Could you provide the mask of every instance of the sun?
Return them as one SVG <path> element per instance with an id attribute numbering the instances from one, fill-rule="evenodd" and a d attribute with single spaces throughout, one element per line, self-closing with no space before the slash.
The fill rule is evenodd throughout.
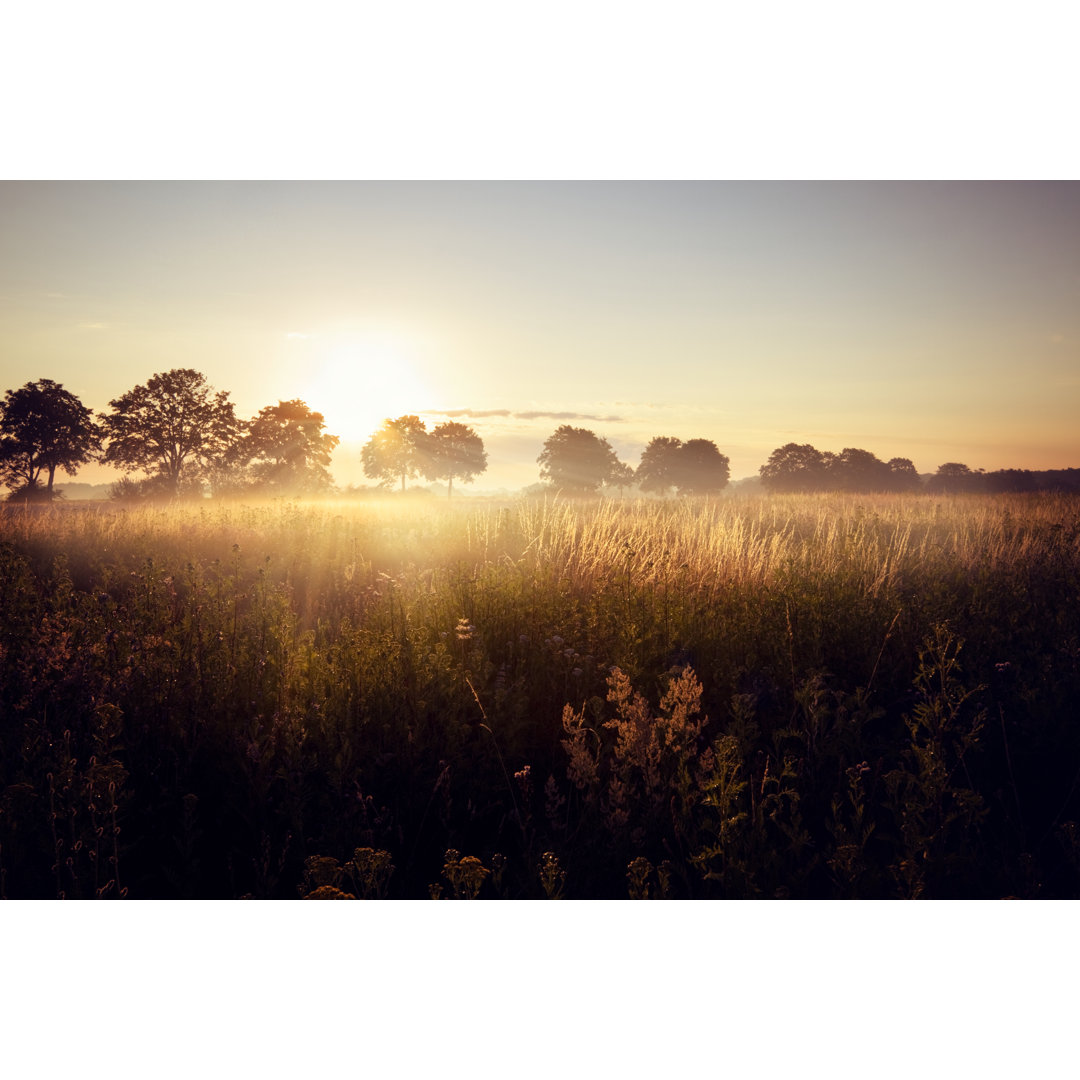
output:
<path id="1" fill-rule="evenodd" d="M 333 345 L 314 360 L 314 367 L 307 381 L 309 406 L 324 415 L 327 432 L 338 436 L 343 443 L 365 443 L 385 419 L 420 411 L 431 406 L 431 391 L 426 380 L 419 373 L 410 349 L 401 342 L 375 337 L 356 337 Z"/>

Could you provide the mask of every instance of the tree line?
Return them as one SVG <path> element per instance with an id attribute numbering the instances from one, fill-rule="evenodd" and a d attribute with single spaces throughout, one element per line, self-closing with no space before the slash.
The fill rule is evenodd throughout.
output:
<path id="1" fill-rule="evenodd" d="M 875 493 L 924 491 L 937 494 L 1027 492 L 1042 491 L 1080 491 L 1080 468 L 1039 471 L 1006 469 L 989 472 L 956 462 L 943 463 L 934 474 L 924 478 L 918 472 L 910 459 L 898 457 L 883 461 L 867 450 L 847 447 L 838 454 L 819 450 L 809 444 L 789 443 L 773 451 L 760 473 L 762 487 L 774 492 L 811 492 L 844 491 L 855 493 Z"/>
<path id="2" fill-rule="evenodd" d="M 192 369 L 175 369 L 156 375 L 110 402 L 110 412 L 96 416 L 74 395 L 48 378 L 8 391 L 0 408 L 0 478 L 10 491 L 9 499 L 44 502 L 53 499 L 56 472 L 74 475 L 82 464 L 98 461 L 122 468 L 126 474 L 113 490 L 119 496 L 202 494 L 208 484 L 217 494 L 256 490 L 272 493 L 307 494 L 328 490 L 332 483 L 327 465 L 339 438 L 324 432 L 324 417 L 299 400 L 281 401 L 265 408 L 249 421 L 239 419 L 226 392 L 215 392 L 202 374 Z M 140 478 L 131 477 L 132 470 L 145 474 Z"/>
<path id="3" fill-rule="evenodd" d="M 175 369 L 156 375 L 109 403 L 110 411 L 97 416 L 58 383 L 46 378 L 7 392 L 0 406 L 0 481 L 10 489 L 9 500 L 51 501 L 58 470 L 73 476 L 81 465 L 97 460 L 126 471 L 112 494 L 132 497 L 254 493 L 310 496 L 332 491 L 329 461 L 340 438 L 325 432 L 324 416 L 299 399 L 277 402 L 246 422 L 238 417 L 227 393 L 213 390 L 202 374 L 192 369 Z M 644 494 L 704 495 L 720 492 L 730 483 L 730 461 L 711 440 L 655 437 L 646 446 L 636 469 L 621 461 L 608 441 L 590 430 L 562 424 L 545 442 L 537 460 L 542 486 L 568 495 L 589 496 L 608 488 L 623 491 L 635 485 Z M 924 482 L 910 459 L 897 457 L 884 462 L 866 449 L 850 448 L 834 453 L 790 442 L 774 450 L 759 472 L 762 486 L 771 492 L 910 492 L 924 489 L 935 493 L 1080 490 L 1080 471 L 974 470 L 961 463 L 946 463 Z M 450 495 L 455 481 L 468 483 L 488 469 L 483 440 L 472 427 L 450 420 L 429 430 L 417 415 L 385 419 L 361 449 L 363 473 L 386 489 L 419 477 L 446 484 Z"/>

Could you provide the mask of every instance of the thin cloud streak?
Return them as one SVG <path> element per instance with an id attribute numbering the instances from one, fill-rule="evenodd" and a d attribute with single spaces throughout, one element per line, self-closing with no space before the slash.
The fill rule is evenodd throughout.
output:
<path id="1" fill-rule="evenodd" d="M 539 411 L 528 411 L 518 412 L 504 409 L 488 410 L 459 409 L 457 410 L 425 410 L 424 415 L 444 416 L 453 418 L 464 417 L 472 419 L 479 419 L 495 417 L 525 420 L 547 419 L 562 420 L 586 420 L 596 422 L 609 422 L 620 423 L 625 422 L 625 418 L 615 415 L 601 415 L 564 411 L 559 412 Z"/>

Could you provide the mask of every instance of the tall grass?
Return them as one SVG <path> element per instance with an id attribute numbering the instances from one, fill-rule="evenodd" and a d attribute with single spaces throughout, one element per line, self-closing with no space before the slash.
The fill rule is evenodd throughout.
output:
<path id="1" fill-rule="evenodd" d="M 776 496 L 684 501 L 381 502 L 7 510 L 0 519 L 0 878 L 7 896 L 504 896 L 1072 896 L 1077 894 L 1080 641 L 1080 500 L 1053 496 Z"/>

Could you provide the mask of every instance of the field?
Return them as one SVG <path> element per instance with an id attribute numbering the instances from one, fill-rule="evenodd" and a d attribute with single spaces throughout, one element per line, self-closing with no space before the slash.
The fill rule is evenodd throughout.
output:
<path id="1" fill-rule="evenodd" d="M 73 506 L 5 510 L 0 521 L 0 892 L 7 897 L 724 898 L 1078 897 L 1080 889 L 1080 500 L 1063 496 L 736 496 L 712 501 L 486 502 L 408 498 L 256 506 L 207 502 L 168 509 Z"/>

